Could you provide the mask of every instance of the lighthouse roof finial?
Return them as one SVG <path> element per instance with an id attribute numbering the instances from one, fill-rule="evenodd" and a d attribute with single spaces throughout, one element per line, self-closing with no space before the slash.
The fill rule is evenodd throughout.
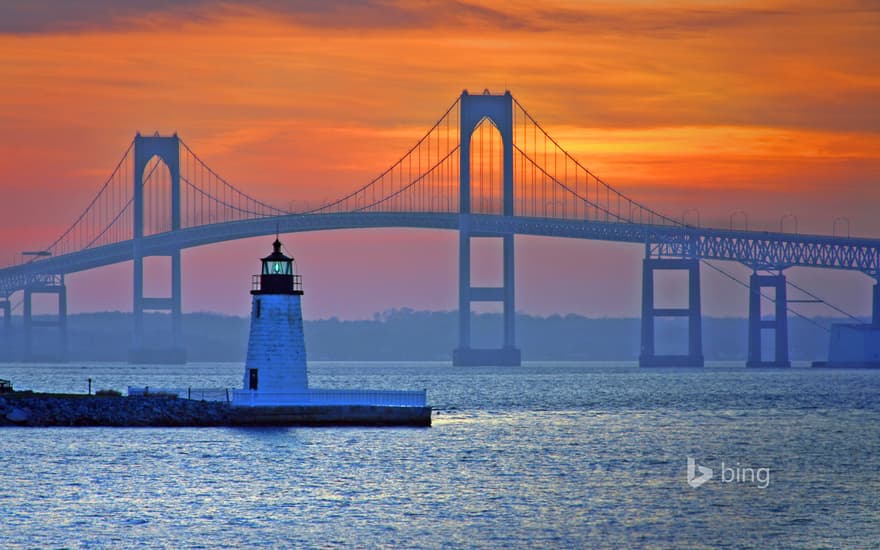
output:
<path id="1" fill-rule="evenodd" d="M 276 238 L 274 242 L 273 243 L 273 251 L 276 255 L 281 253 L 281 249 L 282 243 L 280 242 L 279 233 L 279 226 L 277 222 L 276 223 Z"/>

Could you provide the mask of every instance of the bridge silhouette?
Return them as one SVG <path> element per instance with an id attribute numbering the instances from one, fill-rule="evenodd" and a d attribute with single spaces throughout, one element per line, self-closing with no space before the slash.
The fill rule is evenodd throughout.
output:
<path id="1" fill-rule="evenodd" d="M 750 267 L 748 366 L 789 366 L 785 269 L 796 266 L 860 271 L 876 280 L 880 275 L 880 239 L 768 232 L 691 226 L 657 212 L 604 182 L 567 152 L 511 94 L 470 94 L 465 90 L 412 148 L 376 178 L 349 194 L 319 206 L 296 211 L 275 207 L 242 191 L 218 175 L 179 136 L 137 135 L 97 194 L 66 231 L 27 262 L 0 269 L 0 309 L 5 317 L 0 329 L 10 334 L 13 294 L 22 292 L 25 359 L 34 359 L 33 295 L 47 293 L 58 296 L 57 326 L 62 352 L 67 346 L 65 275 L 133 260 L 133 336 L 131 361 L 185 361 L 181 338 L 181 249 L 268 234 L 358 228 L 414 227 L 459 231 L 459 344 L 452 354 L 455 365 L 520 365 L 521 357 L 515 338 L 514 235 L 536 235 L 644 244 L 641 349 L 641 366 L 703 366 L 699 268 L 701 260 L 730 260 Z M 502 246 L 502 284 L 494 287 L 474 286 L 471 281 L 471 243 L 474 238 L 500 239 Z M 471 345 L 471 313 L 474 302 L 492 302 L 502 304 L 503 342 L 499 348 L 481 349 Z M 684 271 L 688 279 L 688 305 L 681 308 L 657 308 L 654 302 L 654 273 L 663 270 Z M 687 354 L 662 356 L 655 351 L 655 319 L 680 316 L 688 320 Z M 144 296 L 144 261 L 148 257 L 170 257 L 171 296 Z M 144 344 L 144 311 L 169 311 L 171 341 L 159 350 Z M 775 289 L 775 316 L 762 319 L 760 304 L 764 288 Z M 762 331 L 775 332 L 774 357 L 762 357 Z M 872 325 L 880 325 L 880 285 L 874 284 Z"/>

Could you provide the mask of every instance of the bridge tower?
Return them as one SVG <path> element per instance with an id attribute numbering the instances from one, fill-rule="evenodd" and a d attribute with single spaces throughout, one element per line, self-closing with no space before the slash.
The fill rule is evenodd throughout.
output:
<path id="1" fill-rule="evenodd" d="M 513 155 L 513 98 L 509 92 L 499 95 L 470 95 L 465 89 L 460 100 L 460 195 L 459 230 L 460 234 L 459 259 L 459 346 L 453 353 L 453 364 L 459 366 L 489 365 L 494 366 L 515 366 L 521 364 L 521 354 L 515 343 L 514 236 L 512 232 L 482 232 L 473 228 L 472 220 L 470 174 L 471 162 L 470 153 L 472 133 L 484 119 L 489 119 L 499 131 L 502 142 L 502 215 L 514 216 Z M 501 238 L 503 248 L 503 284 L 499 287 L 475 287 L 471 285 L 471 238 Z M 471 347 L 471 306 L 473 302 L 500 302 L 503 306 L 503 343 L 500 349 L 480 349 Z"/>
<path id="2" fill-rule="evenodd" d="M 24 288 L 23 305 L 24 361 L 28 362 L 41 361 L 66 362 L 68 358 L 67 309 L 67 294 L 64 275 L 46 275 L 37 277 Z M 38 320 L 33 319 L 33 298 L 34 294 L 53 294 L 57 296 L 57 315 L 54 319 Z M 45 351 L 51 348 L 43 344 L 37 347 L 43 351 L 42 355 L 34 352 L 34 327 L 52 327 L 57 329 L 57 342 L 54 355 Z"/>
<path id="3" fill-rule="evenodd" d="M 170 136 L 143 136 L 138 132 L 134 141 L 133 240 L 133 313 L 134 321 L 132 346 L 128 360 L 133 363 L 184 363 L 186 359 L 181 337 L 181 255 L 179 247 L 173 247 L 147 254 L 144 249 L 144 177 L 148 162 L 154 157 L 158 157 L 168 168 L 171 182 L 170 195 L 170 230 L 175 231 L 181 229 L 180 156 L 180 143 L 177 134 Z M 169 257 L 171 262 L 171 297 L 144 297 L 144 257 Z M 171 345 L 162 349 L 150 348 L 144 342 L 144 311 L 169 311 L 171 318 Z"/>
<path id="4" fill-rule="evenodd" d="M 704 358 L 702 348 L 702 333 L 699 264 L 699 258 L 658 258 L 651 257 L 650 245 L 646 245 L 646 257 L 643 261 L 643 285 L 641 331 L 641 353 L 639 359 L 639 367 L 704 367 Z M 654 296 L 654 272 L 659 270 L 686 271 L 688 278 L 688 305 L 683 308 L 656 308 Z M 683 355 L 657 355 L 655 347 L 655 322 L 657 317 L 686 317 L 688 321 L 688 340 L 687 353 Z"/>
<path id="5" fill-rule="evenodd" d="M 790 367 L 788 344 L 787 302 L 786 285 L 785 276 L 780 268 L 777 274 L 759 274 L 756 269 L 750 278 L 748 339 L 748 350 L 747 367 Z M 761 315 L 762 288 L 773 288 L 775 292 L 775 310 L 773 319 L 763 319 Z M 762 333 L 763 329 L 774 330 L 774 358 L 764 361 L 762 354 Z"/>

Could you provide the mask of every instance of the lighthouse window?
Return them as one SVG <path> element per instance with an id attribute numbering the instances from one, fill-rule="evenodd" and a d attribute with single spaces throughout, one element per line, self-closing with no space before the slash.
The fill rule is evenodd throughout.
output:
<path id="1" fill-rule="evenodd" d="M 274 262 L 273 269 L 274 273 L 278 274 L 279 273 L 281 272 L 281 266 L 280 262 Z"/>
<path id="2" fill-rule="evenodd" d="M 257 299 L 255 302 L 255 312 L 254 314 L 256 318 L 259 318 L 261 313 L 261 300 Z"/>

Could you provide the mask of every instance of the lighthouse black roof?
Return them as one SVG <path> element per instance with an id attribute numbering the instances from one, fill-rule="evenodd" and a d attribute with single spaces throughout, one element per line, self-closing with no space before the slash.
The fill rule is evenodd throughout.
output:
<path id="1" fill-rule="evenodd" d="M 273 244 L 273 252 L 269 255 L 261 259 L 264 262 L 288 262 L 294 259 L 285 255 L 281 251 L 282 244 L 277 237 Z"/>

